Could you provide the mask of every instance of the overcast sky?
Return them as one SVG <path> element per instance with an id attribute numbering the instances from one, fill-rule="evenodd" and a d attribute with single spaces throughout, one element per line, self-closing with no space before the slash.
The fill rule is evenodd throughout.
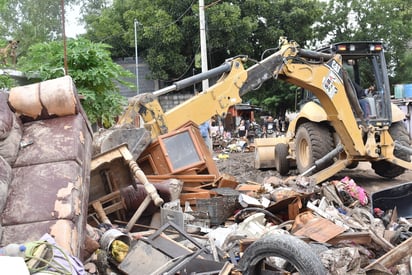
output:
<path id="1" fill-rule="evenodd" d="M 76 6 L 72 8 L 68 8 L 65 12 L 65 17 L 66 25 L 65 23 L 66 36 L 69 37 L 75 38 L 77 36 L 76 35 L 84 33 L 85 31 L 84 27 L 80 24 L 79 23 L 80 10 L 79 6 Z"/>

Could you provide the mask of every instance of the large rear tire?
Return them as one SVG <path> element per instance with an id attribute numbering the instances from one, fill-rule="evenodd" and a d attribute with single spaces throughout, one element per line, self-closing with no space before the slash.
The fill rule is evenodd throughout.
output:
<path id="1" fill-rule="evenodd" d="M 385 160 L 380 160 L 382 161 L 372 162 L 372 168 L 374 169 L 375 173 L 383 177 L 388 178 L 394 178 L 404 173 L 406 169 L 402 167 L 392 163 Z M 390 126 L 389 131 L 391 136 L 394 141 L 398 141 L 402 146 L 410 147 L 410 138 L 408 133 L 402 122 L 395 122 Z M 410 155 L 406 152 L 395 148 L 394 151 L 394 156 L 408 162 L 411 161 Z"/>
<path id="2" fill-rule="evenodd" d="M 283 176 L 287 175 L 289 171 L 289 162 L 287 158 L 288 154 L 288 145 L 283 143 L 280 143 L 275 145 L 275 167 L 278 172 Z"/>
<path id="3" fill-rule="evenodd" d="M 298 128 L 295 141 L 296 155 L 296 162 L 299 173 L 302 173 L 306 171 L 314 165 L 315 161 L 321 158 L 334 149 L 334 142 L 331 130 L 327 126 L 311 122 L 304 123 Z M 332 161 L 329 162 L 320 167 L 318 167 L 312 172 L 315 172 L 323 169 L 330 165 Z"/>
<path id="4" fill-rule="evenodd" d="M 301 275 L 322 275 L 327 273 L 322 263 L 317 255 L 313 251 L 310 246 L 301 240 L 293 236 L 285 234 L 279 235 L 269 235 L 259 239 L 250 245 L 245 251 L 239 262 L 238 269 L 245 275 L 281 274 L 296 274 L 296 272 Z"/>

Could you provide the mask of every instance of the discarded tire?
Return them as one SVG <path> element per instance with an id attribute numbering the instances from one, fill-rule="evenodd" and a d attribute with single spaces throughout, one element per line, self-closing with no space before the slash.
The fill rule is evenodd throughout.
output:
<path id="1" fill-rule="evenodd" d="M 327 274 L 326 270 L 317 256 L 313 251 L 310 246 L 301 240 L 291 235 L 281 234 L 283 235 L 268 235 L 252 243 L 245 251 L 238 265 L 238 270 L 242 272 L 243 275 L 253 275 L 266 274 L 267 270 L 271 270 L 272 274 L 279 274 L 273 271 L 281 271 L 286 273 L 279 273 L 281 274 L 287 274 L 287 272 L 298 272 L 302 275 L 311 275 L 315 274 L 320 275 Z M 274 262 L 281 262 L 283 266 L 274 265 Z"/>
<path id="2" fill-rule="evenodd" d="M 404 173 L 406 169 L 402 167 L 392 163 L 385 160 L 380 160 L 382 161 L 372 162 L 372 168 L 374 169 L 375 173 L 383 177 L 388 178 L 394 178 Z M 393 123 L 389 129 L 389 133 L 394 141 L 398 141 L 402 146 L 410 147 L 410 140 L 409 135 L 406 129 L 401 122 Z M 394 151 L 394 156 L 408 162 L 411 160 L 410 156 L 408 153 L 396 148 Z"/>

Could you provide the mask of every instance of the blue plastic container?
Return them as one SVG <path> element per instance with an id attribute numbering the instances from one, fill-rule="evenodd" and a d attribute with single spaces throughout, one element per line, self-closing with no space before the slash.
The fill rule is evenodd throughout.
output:
<path id="1" fill-rule="evenodd" d="M 405 98 L 412 98 L 412 84 L 405 84 L 404 87 L 404 94 Z"/>

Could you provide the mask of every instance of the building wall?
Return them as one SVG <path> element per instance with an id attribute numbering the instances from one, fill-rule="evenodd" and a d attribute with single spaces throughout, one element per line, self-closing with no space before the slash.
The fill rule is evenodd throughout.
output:
<path id="1" fill-rule="evenodd" d="M 139 88 L 131 89 L 120 84 L 120 92 L 123 96 L 128 97 L 132 97 L 139 93 L 145 93 L 152 92 L 159 89 L 159 82 L 156 80 L 152 80 L 148 79 L 149 73 L 150 75 L 150 70 L 148 65 L 141 56 L 139 57 L 138 64 Z M 134 57 L 124 57 L 113 61 L 121 66 L 125 69 L 129 71 L 134 75 L 136 75 L 136 62 Z M 131 78 L 124 79 L 131 83 L 136 86 L 136 78 L 135 77 Z"/>
<path id="2" fill-rule="evenodd" d="M 141 56 L 139 58 L 138 63 L 139 85 L 139 93 L 150 93 L 160 89 L 160 83 L 156 80 L 152 80 L 148 79 L 148 75 L 150 74 L 150 70 L 148 65 Z M 164 111 L 168 111 L 179 104 L 187 100 L 193 96 L 193 93 L 173 91 L 165 95 L 159 96 L 159 101 Z M 125 58 L 113 60 L 125 69 L 131 72 L 136 76 L 136 65 L 134 57 L 125 57 Z M 137 89 L 131 89 L 120 84 L 120 93 L 124 96 L 129 98 L 134 96 L 138 93 Z M 128 78 L 127 81 L 135 85 L 136 85 L 136 78 Z"/>

